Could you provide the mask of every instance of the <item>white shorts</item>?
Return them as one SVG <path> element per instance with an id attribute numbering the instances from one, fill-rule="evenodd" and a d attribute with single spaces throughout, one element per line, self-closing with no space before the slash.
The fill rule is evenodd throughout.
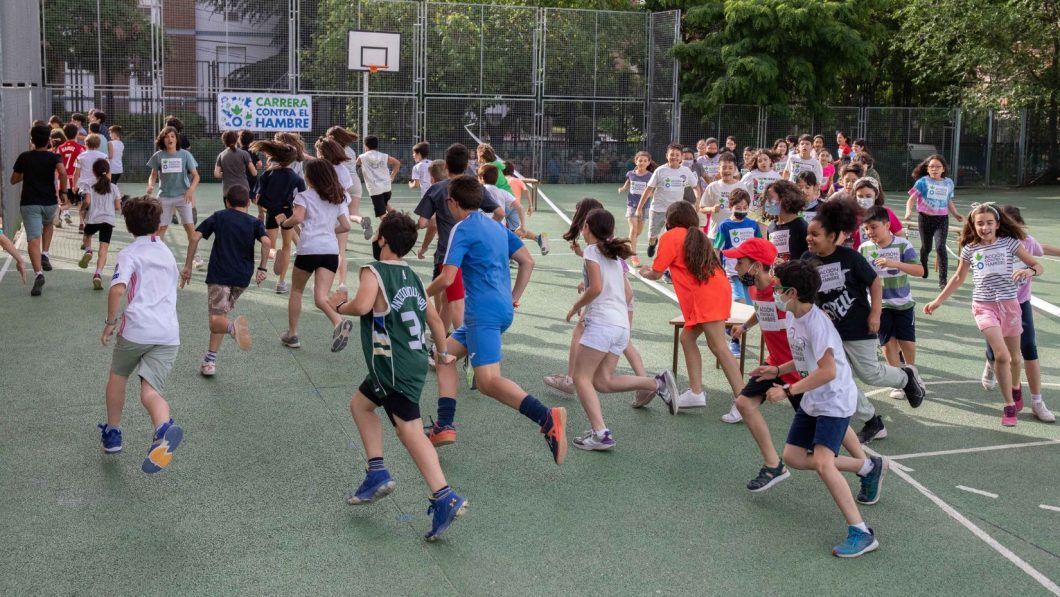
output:
<path id="1" fill-rule="evenodd" d="M 579 344 L 601 352 L 621 355 L 629 343 L 630 337 L 630 328 L 608 324 L 586 321 L 584 330 L 580 340 Z"/>
<path id="2" fill-rule="evenodd" d="M 350 171 L 351 178 L 353 182 L 350 188 L 347 190 L 352 200 L 360 200 L 362 196 L 362 182 L 355 170 Z M 356 213 L 351 215 L 357 215 Z"/>
<path id="3" fill-rule="evenodd" d="M 161 226 L 168 226 L 171 224 L 174 212 L 178 215 L 181 224 L 194 224 L 193 208 L 192 204 L 187 202 L 183 196 L 178 197 L 158 197 L 162 207 L 161 221 L 160 222 Z"/>
<path id="4" fill-rule="evenodd" d="M 665 227 L 665 212 L 661 212 L 651 211 L 649 218 L 649 224 L 648 228 L 649 232 L 649 238 L 658 238 L 661 234 Z"/>

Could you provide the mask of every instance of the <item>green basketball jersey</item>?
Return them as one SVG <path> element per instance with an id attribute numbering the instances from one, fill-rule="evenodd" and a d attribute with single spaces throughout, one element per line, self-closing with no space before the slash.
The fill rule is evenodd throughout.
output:
<path id="1" fill-rule="evenodd" d="M 418 403 L 428 370 L 428 347 L 425 339 L 427 328 L 426 316 L 428 303 L 421 281 L 405 262 L 384 262 L 376 261 L 362 266 L 375 274 L 387 305 L 386 313 L 371 313 L 361 317 L 361 343 L 368 369 L 368 377 L 380 397 L 396 392 L 401 394 L 413 402 Z"/>

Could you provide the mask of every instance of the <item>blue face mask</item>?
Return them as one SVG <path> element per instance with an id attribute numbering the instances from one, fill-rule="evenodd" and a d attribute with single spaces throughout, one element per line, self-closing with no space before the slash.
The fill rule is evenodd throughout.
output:
<path id="1" fill-rule="evenodd" d="M 770 216 L 780 216 L 780 208 L 779 203 L 765 203 L 765 213 Z"/>

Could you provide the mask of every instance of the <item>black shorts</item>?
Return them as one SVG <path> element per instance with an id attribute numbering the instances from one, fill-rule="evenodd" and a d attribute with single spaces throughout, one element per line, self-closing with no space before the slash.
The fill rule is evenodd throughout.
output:
<path id="1" fill-rule="evenodd" d="M 740 395 L 750 398 L 755 398 L 764 401 L 766 393 L 775 383 L 784 383 L 777 379 L 763 380 L 756 377 L 750 377 L 745 387 L 741 390 Z M 788 399 L 794 410 L 799 408 L 803 394 L 794 394 Z"/>
<path id="2" fill-rule="evenodd" d="M 295 259 L 294 263 L 294 267 L 311 273 L 320 268 L 326 269 L 334 273 L 338 270 L 338 254 L 324 255 L 308 255 L 298 254 Z"/>
<path id="3" fill-rule="evenodd" d="M 288 206 L 290 207 L 275 210 L 273 209 L 266 208 L 265 226 L 266 230 L 271 230 L 279 228 L 279 225 L 275 219 L 278 214 L 283 214 L 289 219 L 293 214 L 293 206 Z"/>
<path id="4" fill-rule="evenodd" d="M 371 195 L 372 202 L 375 216 L 378 218 L 383 216 L 386 212 L 387 205 L 391 198 L 391 192 L 388 191 L 378 195 Z"/>
<path id="5" fill-rule="evenodd" d="M 123 173 L 112 173 L 111 176 L 111 182 L 115 184 L 117 184 Z"/>
<path id="6" fill-rule="evenodd" d="M 98 224 L 86 224 L 83 232 L 84 236 L 93 236 L 98 232 L 100 242 L 109 244 L 112 238 L 112 234 L 114 226 L 110 224 L 102 223 Z"/>
<path id="7" fill-rule="evenodd" d="M 68 188 L 66 192 L 69 203 L 74 206 L 80 205 L 83 199 L 83 195 L 75 188 Z"/>
<path id="8" fill-rule="evenodd" d="M 901 309 L 902 310 L 883 308 L 881 314 L 881 322 L 878 334 L 879 342 L 881 346 L 885 345 L 892 339 L 915 342 L 915 308 Z"/>
<path id="9" fill-rule="evenodd" d="M 394 392 L 384 397 L 380 397 L 381 388 L 377 387 L 366 377 L 357 390 L 375 404 L 382 407 L 393 425 L 396 426 L 395 416 L 406 422 L 414 421 L 421 418 L 419 405 L 400 393 Z"/>

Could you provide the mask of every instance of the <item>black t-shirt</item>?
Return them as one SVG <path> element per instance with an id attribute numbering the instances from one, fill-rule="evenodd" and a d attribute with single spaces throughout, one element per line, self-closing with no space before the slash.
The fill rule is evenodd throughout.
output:
<path id="1" fill-rule="evenodd" d="M 808 252 L 803 254 L 803 259 L 817 259 L 822 264 L 818 266 L 818 271 L 821 275 L 821 288 L 817 295 L 816 303 L 830 318 L 843 341 L 875 339 L 876 335 L 869 332 L 867 325 L 871 306 L 869 296 L 869 287 L 878 276 L 866 259 L 856 251 L 842 246 L 837 246 L 834 252 L 826 257 L 817 256 Z"/>
<path id="2" fill-rule="evenodd" d="M 808 226 L 804 218 L 798 217 L 784 225 L 775 221 L 769 224 L 768 228 L 767 237 L 778 249 L 778 261 L 785 262 L 802 255 L 807 251 L 807 244 L 806 239 Z"/>
<path id="3" fill-rule="evenodd" d="M 292 205 L 295 193 L 305 191 L 306 187 L 304 180 L 289 167 L 268 169 L 258 177 L 258 187 L 257 191 L 261 198 L 258 205 L 272 211 L 280 211 Z"/>
<path id="4" fill-rule="evenodd" d="M 58 203 L 55 183 L 56 165 L 61 164 L 61 155 L 45 150 L 30 150 L 22 153 L 17 157 L 13 167 L 13 171 L 22 175 L 21 206 L 36 205 L 50 206 Z"/>
<path id="5" fill-rule="evenodd" d="M 447 206 L 449 179 L 431 185 L 416 207 L 414 211 L 418 216 L 428 219 L 434 216 L 436 220 L 437 232 L 437 246 L 434 259 L 436 265 L 442 263 L 448 248 L 448 244 L 451 231 L 456 223 Z M 500 206 L 494 202 L 488 193 L 483 192 L 483 197 L 480 209 L 490 215 Z"/>
<path id="6" fill-rule="evenodd" d="M 248 286 L 255 270 L 255 243 L 266 234 L 264 226 L 260 220 L 244 212 L 234 209 L 226 209 L 215 212 L 198 225 L 197 230 L 207 239 L 216 233 L 210 256 L 206 280 L 207 284 L 214 284 L 244 288 Z"/>

